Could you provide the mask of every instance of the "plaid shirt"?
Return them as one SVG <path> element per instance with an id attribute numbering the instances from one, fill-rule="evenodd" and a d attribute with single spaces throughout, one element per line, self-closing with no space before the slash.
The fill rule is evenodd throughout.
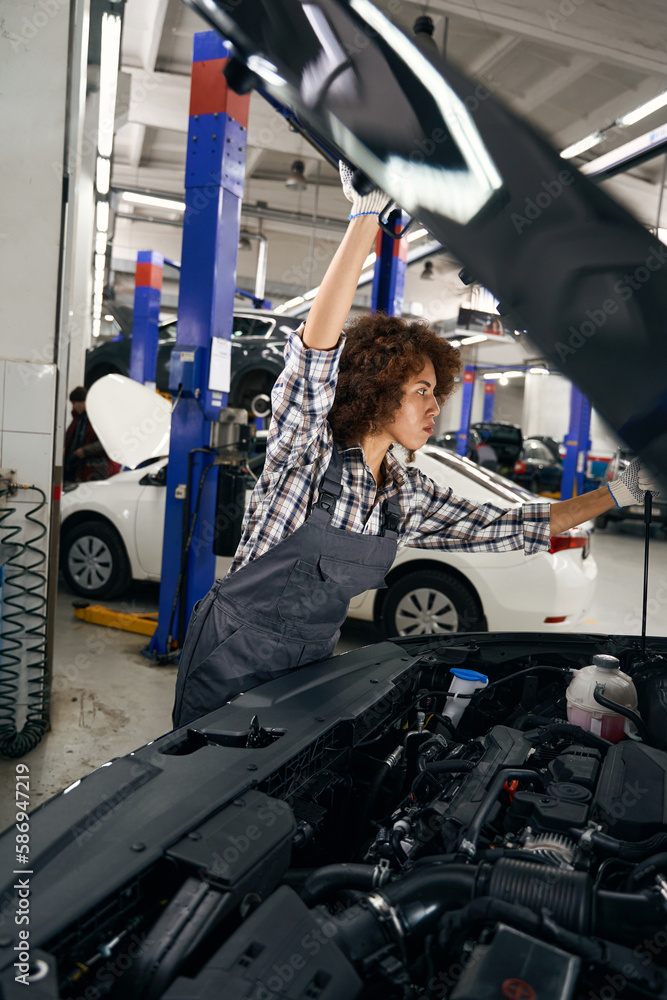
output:
<path id="1" fill-rule="evenodd" d="M 252 494 L 246 514 L 244 530 L 230 573 L 268 550 L 304 523 L 310 502 L 316 498 L 318 486 L 328 466 L 332 449 L 332 432 L 326 418 L 334 400 L 340 355 L 345 341 L 343 334 L 334 350 L 306 349 L 297 331 L 290 334 L 285 349 L 285 366 L 272 391 L 273 414 L 268 436 L 265 466 Z M 500 552 L 524 548 L 527 555 L 547 549 L 550 543 L 550 504 L 540 503 L 506 509 L 491 503 L 477 505 L 453 495 L 451 489 L 439 486 L 415 467 L 404 467 L 391 452 L 387 452 L 385 483 L 379 491 L 360 444 L 342 449 L 342 492 L 331 521 L 333 527 L 366 534 L 380 534 L 382 500 L 397 496 L 401 510 L 398 544 L 445 550 Z"/>

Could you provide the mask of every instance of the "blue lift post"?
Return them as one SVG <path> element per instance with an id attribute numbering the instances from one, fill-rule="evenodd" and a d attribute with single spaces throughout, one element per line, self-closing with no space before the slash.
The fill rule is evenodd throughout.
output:
<path id="1" fill-rule="evenodd" d="M 462 393 L 462 401 L 460 427 L 457 433 L 457 440 L 456 453 L 461 456 L 466 457 L 468 450 L 468 441 L 475 377 L 475 370 L 474 366 L 466 366 L 463 374 Z"/>
<path id="2" fill-rule="evenodd" d="M 172 417 L 158 624 L 147 654 L 159 658 L 174 650 L 178 619 L 187 624 L 194 604 L 210 589 L 215 577 L 215 558 L 212 548 L 216 493 L 215 474 L 207 473 L 199 500 L 198 515 L 187 559 L 186 586 L 182 587 L 177 620 L 171 613 L 179 580 L 183 537 L 191 522 L 202 475 L 211 465 L 214 455 L 208 452 L 211 424 L 227 401 L 227 393 L 214 374 L 210 361 L 215 339 L 231 341 L 238 244 L 250 96 L 240 96 L 228 89 L 222 69 L 231 52 L 215 32 L 195 33 L 186 162 L 184 219 L 177 338 L 172 357 L 170 384 L 175 376 L 181 388 Z M 189 477 L 189 509 L 185 512 L 183 498 Z M 179 366 L 174 377 L 174 355 Z"/>
<path id="3" fill-rule="evenodd" d="M 482 420 L 485 422 L 489 422 L 493 421 L 494 406 L 495 398 L 495 383 L 490 380 L 485 382 L 484 389 L 484 400 Z"/>
<path id="4" fill-rule="evenodd" d="M 158 329 L 163 277 L 164 257 L 153 251 L 138 251 L 136 266 L 131 355 L 130 364 L 130 377 L 142 384 L 155 384 L 158 347 Z"/>
<path id="5" fill-rule="evenodd" d="M 563 469 L 561 485 L 561 499 L 568 499 L 574 496 L 582 495 L 585 491 L 585 475 L 586 457 L 591 445 L 589 437 L 591 410 L 589 402 L 576 386 L 572 385 L 571 390 L 569 431 L 564 441 L 566 453 L 563 463 Z"/>
<path id="6" fill-rule="evenodd" d="M 388 316 L 400 316 L 402 312 L 407 261 L 408 245 L 406 236 L 396 240 L 379 228 L 376 239 L 375 250 L 376 256 L 371 295 L 371 313 L 382 312 Z M 394 232 L 399 233 L 404 227 L 403 214 L 400 210 L 392 213 L 389 222 L 393 222 Z"/>

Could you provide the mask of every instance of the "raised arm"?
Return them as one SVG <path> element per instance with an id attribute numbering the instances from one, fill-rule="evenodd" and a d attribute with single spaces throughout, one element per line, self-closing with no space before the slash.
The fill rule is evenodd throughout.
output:
<path id="1" fill-rule="evenodd" d="M 327 351 L 335 346 L 352 305 L 363 264 L 372 246 L 378 228 L 377 219 L 379 213 L 387 203 L 387 196 L 377 189 L 364 196 L 358 196 L 351 184 L 352 171 L 341 163 L 341 177 L 344 193 L 352 203 L 348 229 L 329 266 L 308 315 L 303 334 L 303 342 L 306 347 Z"/>
<path id="2" fill-rule="evenodd" d="M 332 349 L 338 341 L 352 304 L 363 265 L 377 233 L 377 216 L 363 215 L 350 220 L 348 228 L 328 268 L 308 315 L 303 334 L 303 343 L 309 348 Z"/>

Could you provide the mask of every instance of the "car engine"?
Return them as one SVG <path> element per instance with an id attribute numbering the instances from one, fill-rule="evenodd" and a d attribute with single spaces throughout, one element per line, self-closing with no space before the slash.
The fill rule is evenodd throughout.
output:
<path id="1" fill-rule="evenodd" d="M 644 655 L 633 637 L 480 635 L 438 640 L 431 636 L 381 643 L 272 681 L 204 718 L 94 772 L 32 813 L 34 854 L 30 983 L 36 997 L 196 1000 L 366 1000 L 421 997 L 457 1000 L 606 1000 L 667 995 L 667 640 L 651 640 Z M 597 652 L 613 653 L 636 682 L 641 716 L 635 736 L 614 744 L 566 722 L 565 691 L 570 679 Z M 445 713 L 452 666 L 484 671 L 490 684 L 474 693 L 456 726 Z M 6 936 L 0 938 L 0 997 L 20 995 Z M 10 885 L 3 894 L 3 934 L 14 914 Z M 0 838 L 0 856 L 11 865 L 11 829 Z"/>

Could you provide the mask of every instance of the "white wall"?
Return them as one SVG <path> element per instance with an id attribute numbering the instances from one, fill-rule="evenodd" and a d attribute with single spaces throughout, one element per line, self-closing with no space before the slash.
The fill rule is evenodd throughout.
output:
<path id="1" fill-rule="evenodd" d="M 3 306 L 0 327 L 0 466 L 15 469 L 18 482 L 41 488 L 47 501 L 36 517 L 46 530 L 35 551 L 23 557 L 23 565 L 37 562 L 37 552 L 44 554 L 43 570 L 47 571 L 54 454 L 57 421 L 56 404 L 59 317 L 58 305 L 63 227 L 63 168 L 67 99 L 70 4 L 67 0 L 45 5 L 36 0 L 0 0 L 0 136 L 0 177 L 2 192 L 2 218 L 0 222 L 0 300 Z M 5 538 L 8 523 L 22 527 L 21 542 L 35 540 L 40 530 L 26 521 L 26 516 L 41 498 L 39 492 L 23 489 L 9 502 L 16 512 L 1 520 L 0 537 Z M 47 593 L 31 576 L 26 582 L 35 587 L 34 597 L 20 599 L 24 607 L 34 608 Z M 21 672 L 18 702 L 25 701 L 26 671 Z M 23 624 L 33 626 L 36 620 L 30 616 Z M 7 584 L 5 600 L 14 589 Z M 4 501 L 0 513 L 8 512 Z M 22 711 L 16 718 L 22 726 Z"/>

